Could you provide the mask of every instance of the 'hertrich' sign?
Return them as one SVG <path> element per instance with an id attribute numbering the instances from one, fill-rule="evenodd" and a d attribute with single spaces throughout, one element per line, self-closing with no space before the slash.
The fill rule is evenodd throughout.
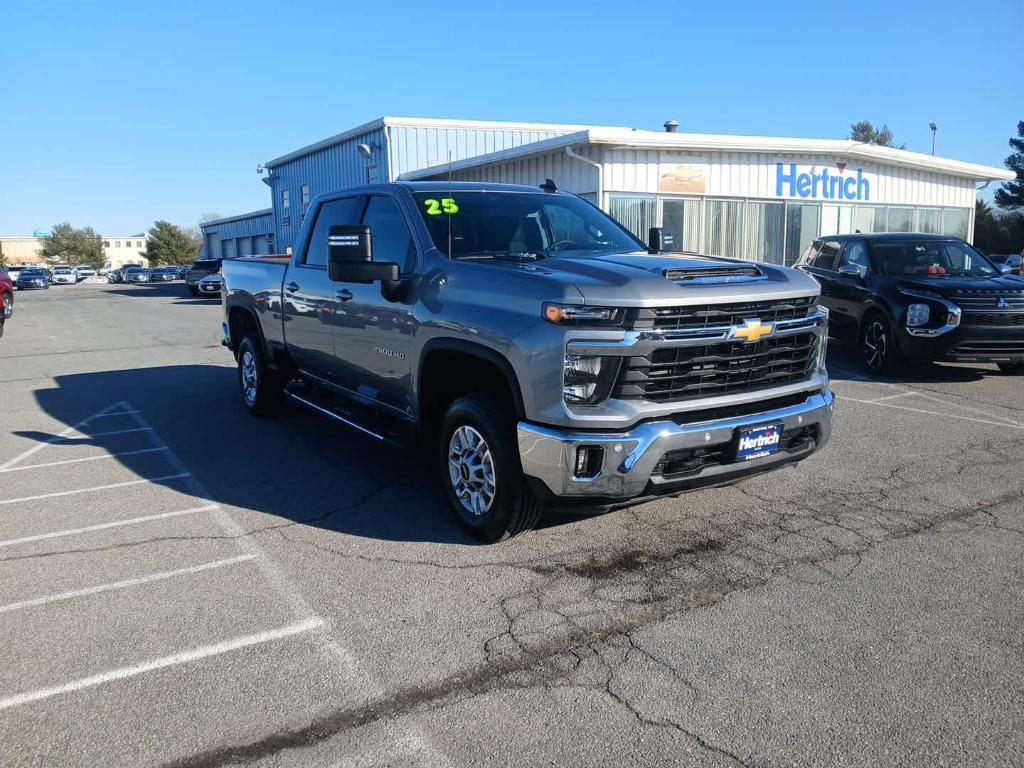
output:
<path id="1" fill-rule="evenodd" d="M 793 197 L 830 200 L 871 201 L 871 179 L 860 169 L 848 170 L 845 163 L 837 163 L 834 169 L 824 166 L 804 166 L 793 164 L 776 163 L 776 195 L 780 197 Z"/>

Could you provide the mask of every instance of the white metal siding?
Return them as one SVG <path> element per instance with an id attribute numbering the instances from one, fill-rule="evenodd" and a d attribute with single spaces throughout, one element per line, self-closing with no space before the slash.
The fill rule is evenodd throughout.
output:
<path id="1" fill-rule="evenodd" d="M 516 147 L 564 135 L 568 130 L 542 130 L 475 128 L 455 128 L 393 125 L 388 128 L 390 135 L 390 180 L 397 179 L 401 174 L 417 170 Z"/>
<path id="2" fill-rule="evenodd" d="M 507 162 L 475 167 L 454 172 L 452 178 L 460 181 L 521 184 L 537 187 L 550 177 L 560 189 L 582 195 L 592 195 L 597 192 L 598 173 L 595 167 L 567 155 L 563 150 Z M 577 152 L 582 155 L 594 154 L 594 150 L 582 149 Z M 442 173 L 429 178 L 436 180 L 443 180 L 448 177 Z"/>
<path id="3" fill-rule="evenodd" d="M 712 152 L 688 155 L 659 150 L 605 149 L 603 153 L 605 191 L 653 193 L 658 192 L 659 162 L 671 162 L 674 158 L 700 160 L 708 163 L 707 196 L 717 196 L 776 199 L 776 163 L 833 167 L 842 160 L 834 156 L 818 155 L 793 156 L 764 154 Z M 973 180 L 896 166 L 847 162 L 847 169 L 861 168 L 875 179 L 870 199 L 867 203 L 973 208 L 975 203 L 975 185 Z"/>

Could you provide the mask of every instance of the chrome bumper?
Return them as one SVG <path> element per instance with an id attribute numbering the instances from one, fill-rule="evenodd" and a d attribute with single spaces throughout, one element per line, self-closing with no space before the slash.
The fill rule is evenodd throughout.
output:
<path id="1" fill-rule="evenodd" d="M 750 461 L 712 465 L 684 477 L 684 482 L 694 484 L 714 484 L 716 477 L 755 474 L 785 463 L 804 458 L 825 445 L 830 437 L 834 394 L 829 390 L 809 396 L 802 404 L 736 418 L 682 425 L 666 420 L 643 423 L 630 430 L 619 433 L 576 433 L 519 422 L 518 427 L 518 445 L 524 474 L 540 480 L 554 495 L 562 497 L 594 497 L 626 499 L 646 494 L 649 485 L 675 485 L 680 479 L 652 477 L 656 465 L 667 452 L 707 447 L 734 443 L 738 430 L 765 424 L 782 424 L 785 431 L 817 424 L 818 436 L 813 447 L 800 453 L 779 452 Z M 599 446 L 604 448 L 603 465 L 593 478 L 579 478 L 574 475 L 577 447 Z"/>

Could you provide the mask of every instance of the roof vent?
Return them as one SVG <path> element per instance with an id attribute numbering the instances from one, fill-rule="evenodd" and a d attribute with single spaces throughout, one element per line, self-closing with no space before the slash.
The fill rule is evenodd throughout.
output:
<path id="1" fill-rule="evenodd" d="M 663 124 L 666 133 L 676 133 L 679 125 L 677 121 L 670 119 Z"/>

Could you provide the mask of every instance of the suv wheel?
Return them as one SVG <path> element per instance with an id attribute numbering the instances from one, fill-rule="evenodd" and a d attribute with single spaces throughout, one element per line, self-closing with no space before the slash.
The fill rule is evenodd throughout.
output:
<path id="1" fill-rule="evenodd" d="M 251 414 L 258 417 L 272 415 L 279 410 L 283 393 L 283 385 L 277 374 L 266 365 L 261 346 L 258 341 L 251 336 L 246 336 L 239 345 L 237 361 L 240 390 L 244 403 Z"/>
<path id="2" fill-rule="evenodd" d="M 889 374 L 894 372 L 897 367 L 898 357 L 893 334 L 889 323 L 885 316 L 877 312 L 870 315 L 865 321 L 861 331 L 861 349 L 865 366 L 873 374 Z"/>
<path id="3" fill-rule="evenodd" d="M 10 292 L 4 292 L 2 296 L 0 296 L 0 301 L 2 301 L 2 312 L 4 320 L 9 319 L 13 316 L 14 308 L 14 295 Z"/>
<path id="4" fill-rule="evenodd" d="M 1008 375 L 1024 375 L 1024 362 L 1017 362 L 1015 363 L 998 363 L 998 366 L 1001 372 Z"/>
<path id="5" fill-rule="evenodd" d="M 485 395 L 475 394 L 462 397 L 453 402 L 443 417 L 438 448 L 442 480 L 446 497 L 459 522 L 469 533 L 488 543 L 494 543 L 511 537 L 535 527 L 540 517 L 541 507 L 526 485 L 521 468 L 515 440 L 514 421 L 494 399 Z"/>

